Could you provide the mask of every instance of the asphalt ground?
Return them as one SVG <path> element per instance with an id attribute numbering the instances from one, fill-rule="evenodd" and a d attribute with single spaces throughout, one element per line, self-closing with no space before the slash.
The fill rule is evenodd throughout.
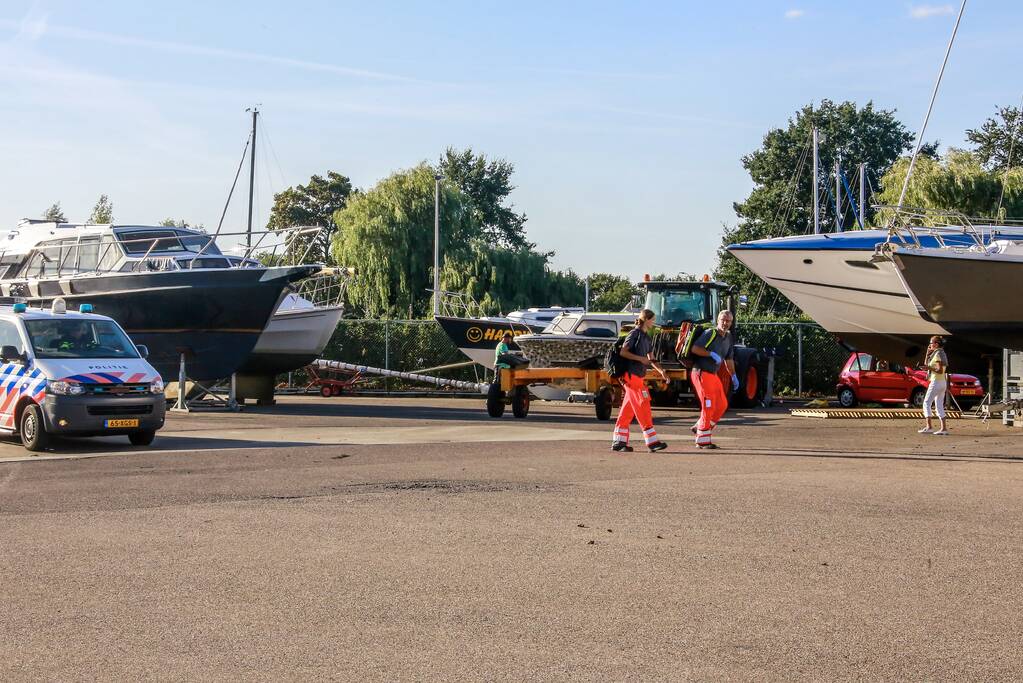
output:
<path id="1" fill-rule="evenodd" d="M 923 679 L 1018 680 L 1023 676 L 1023 510 L 1023 429 L 955 420 L 949 437 L 917 435 L 915 420 L 815 420 L 773 411 L 729 413 L 718 433 L 719 452 L 695 451 L 688 430 L 696 414 L 683 408 L 654 414 L 668 451 L 622 455 L 609 452 L 610 424 L 595 422 L 590 406 L 535 404 L 527 420 L 486 418 L 481 401 L 307 398 L 235 414 L 173 415 L 151 449 L 130 447 L 125 438 L 64 441 L 52 453 L 30 457 L 15 443 L 0 444 L 0 629 L 4 643 L 0 679 L 334 680 L 674 680 Z"/>

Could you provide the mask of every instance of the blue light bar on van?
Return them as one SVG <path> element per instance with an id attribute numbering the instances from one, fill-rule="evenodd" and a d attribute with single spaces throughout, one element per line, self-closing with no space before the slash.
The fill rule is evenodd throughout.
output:
<path id="1" fill-rule="evenodd" d="M 24 313 L 27 309 L 27 303 L 15 303 L 12 308 L 14 313 Z"/>
<path id="2" fill-rule="evenodd" d="M 84 303 L 80 305 L 79 312 L 82 313 L 93 313 L 93 304 Z"/>

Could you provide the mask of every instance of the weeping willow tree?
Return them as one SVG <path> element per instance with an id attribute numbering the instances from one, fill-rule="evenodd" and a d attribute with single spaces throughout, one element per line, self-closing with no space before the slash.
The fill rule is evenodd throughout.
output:
<path id="1" fill-rule="evenodd" d="M 1017 167 L 1006 171 L 986 169 L 974 153 L 961 150 L 952 150 L 941 160 L 925 157 L 918 158 L 902 206 L 945 211 L 956 211 L 971 217 L 980 217 L 998 220 L 1023 217 L 1023 168 Z M 909 158 L 902 158 L 881 178 L 882 192 L 876 197 L 879 204 L 896 205 L 909 165 Z M 881 216 L 882 222 L 891 215 L 885 212 Z"/>
<path id="2" fill-rule="evenodd" d="M 358 274 L 346 293 L 352 310 L 369 317 L 424 317 L 430 315 L 433 258 L 435 170 L 426 164 L 395 173 L 367 191 L 351 194 L 345 207 L 335 212 L 336 231 L 332 251 L 335 261 L 356 268 Z M 480 303 L 489 314 L 529 306 L 583 304 L 584 284 L 575 273 L 553 271 L 549 265 L 550 254 L 541 254 L 527 247 L 511 248 L 497 246 L 492 236 L 474 215 L 473 202 L 460 191 L 454 182 L 442 180 L 440 197 L 441 225 L 441 289 L 465 293 Z"/>
<path id="3" fill-rule="evenodd" d="M 348 296 L 355 309 L 370 317 L 423 317 L 430 311 L 430 294 L 427 290 L 432 282 L 435 184 L 433 170 L 425 163 L 411 169 L 397 172 L 381 181 L 373 189 L 350 196 L 346 206 L 335 213 L 334 219 L 338 229 L 332 246 L 336 262 L 357 268 L 358 275 L 349 287 Z M 441 226 L 441 248 L 444 254 L 465 244 L 473 237 L 473 225 L 459 191 L 449 184 L 442 183 L 440 196 Z"/>
<path id="4" fill-rule="evenodd" d="M 493 246 L 480 238 L 469 243 L 465 249 L 460 249 L 445 257 L 441 272 L 442 287 L 446 290 L 465 293 L 478 302 L 487 314 L 496 314 L 530 306 L 581 306 L 586 292 L 581 278 L 572 272 L 553 271 L 549 265 L 549 256 L 525 248 L 513 249 Z"/>

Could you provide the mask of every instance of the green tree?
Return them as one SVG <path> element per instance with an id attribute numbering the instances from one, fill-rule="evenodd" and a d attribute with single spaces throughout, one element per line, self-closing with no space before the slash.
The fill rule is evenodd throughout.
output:
<path id="1" fill-rule="evenodd" d="M 980 158 L 972 152 L 952 149 L 943 159 L 922 158 L 917 160 L 904 200 L 904 206 L 963 213 L 967 216 L 1000 219 L 1008 217 L 1023 217 L 1023 167 L 1010 169 L 986 168 Z M 909 164 L 909 158 L 901 158 L 881 180 L 882 190 L 878 197 L 879 203 L 893 205 L 897 203 Z M 885 212 L 883 217 L 887 219 L 891 212 Z"/>
<path id="2" fill-rule="evenodd" d="M 799 110 L 784 128 L 776 128 L 766 134 L 761 148 L 743 157 L 742 162 L 755 186 L 745 201 L 733 204 L 739 222 L 733 227 L 725 227 L 715 277 L 738 287 L 745 292 L 762 287 L 763 283 L 724 249 L 730 243 L 813 232 L 812 186 L 812 129 L 816 127 L 820 134 L 821 201 L 820 218 L 822 229 L 835 225 L 835 210 L 825 191 L 826 175 L 839 158 L 846 170 L 861 162 L 867 165 L 867 180 L 870 187 L 878 187 L 879 180 L 900 155 L 911 148 L 915 137 L 894 115 L 894 111 L 877 109 L 869 101 L 863 108 L 849 101 L 837 104 L 825 99 L 817 108 L 808 105 Z M 789 308 L 789 303 L 772 294 L 754 298 L 760 302 L 772 302 L 754 313 L 776 313 Z M 854 226 L 855 219 L 851 204 L 846 203 L 842 217 L 843 226 Z M 927 145 L 924 154 L 933 154 L 934 145 Z M 866 222 L 871 223 L 872 213 L 868 206 Z"/>
<path id="3" fill-rule="evenodd" d="M 638 291 L 629 278 L 613 274 L 603 273 L 596 273 L 589 276 L 590 290 L 590 310 L 612 312 L 621 310 L 630 304 L 633 297 Z"/>
<path id="4" fill-rule="evenodd" d="M 1007 168 L 1022 166 L 1023 146 L 1020 139 L 1020 127 L 1023 121 L 1019 107 L 999 107 L 995 117 L 988 118 L 978 129 L 966 129 L 966 138 L 973 146 L 973 153 L 986 170 L 1003 171 Z"/>
<path id="5" fill-rule="evenodd" d="M 547 255 L 523 248 L 517 249 L 494 247 L 483 237 L 478 237 L 470 242 L 467 249 L 457 249 L 445 257 L 441 271 L 442 289 L 466 294 L 479 304 L 484 312 L 494 315 L 532 306 L 581 306 L 584 299 L 584 285 L 582 279 L 570 270 L 566 272 L 554 271 L 550 268 Z"/>
<path id="6" fill-rule="evenodd" d="M 315 174 L 306 185 L 298 185 L 276 194 L 267 227 L 272 231 L 299 226 L 313 226 L 324 228 L 312 239 L 296 236 L 289 248 L 289 254 L 296 259 L 301 258 L 308 248 L 305 261 L 334 264 L 331 260 L 331 243 L 338 226 L 335 220 L 336 213 L 345 207 L 353 192 L 350 178 L 333 171 L 328 171 L 325 178 Z"/>
<path id="7" fill-rule="evenodd" d="M 106 194 L 102 194 L 93 208 L 92 212 L 88 220 L 89 224 L 109 224 L 113 222 L 113 205 Z"/>
<path id="8" fill-rule="evenodd" d="M 411 169 L 397 172 L 381 181 L 373 189 L 350 196 L 345 206 L 333 215 L 338 229 L 334 237 L 332 253 L 336 263 L 357 266 L 359 275 L 348 288 L 349 299 L 369 317 L 422 317 L 431 310 L 429 288 L 432 280 L 434 216 L 434 170 L 425 163 Z M 469 243 L 474 233 L 472 217 L 459 190 L 452 183 L 442 182 L 441 187 L 441 249 L 445 256 Z"/>
<path id="9" fill-rule="evenodd" d="M 180 219 L 176 220 L 168 217 L 158 223 L 163 227 L 169 227 L 186 228 L 206 232 L 205 224 L 190 225 L 187 221 Z"/>
<path id="10" fill-rule="evenodd" d="M 535 246 L 526 240 L 524 227 L 527 216 L 515 212 L 505 203 L 514 187 L 511 180 L 515 165 L 503 159 L 489 160 L 482 154 L 476 155 L 470 147 L 460 151 L 449 147 L 440 158 L 437 169 L 443 177 L 452 182 L 460 189 L 474 220 L 480 227 L 486 237 L 494 244 L 514 249 L 523 247 L 528 248 Z"/>
<path id="11" fill-rule="evenodd" d="M 42 218 L 45 220 L 60 223 L 65 223 L 67 220 L 58 201 L 52 205 L 43 213 Z"/>

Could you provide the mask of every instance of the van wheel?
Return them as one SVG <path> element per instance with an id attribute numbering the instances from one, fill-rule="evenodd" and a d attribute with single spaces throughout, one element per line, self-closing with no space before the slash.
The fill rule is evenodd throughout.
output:
<path id="1" fill-rule="evenodd" d="M 50 435 L 46 432 L 41 410 L 37 404 L 28 404 L 22 414 L 19 429 L 22 444 L 28 451 L 44 451 L 50 443 Z"/>
<path id="2" fill-rule="evenodd" d="M 129 440 L 132 445 L 141 446 L 148 446 L 155 440 L 156 430 L 152 429 L 143 429 L 131 432 L 128 435 Z"/>
<path id="3" fill-rule="evenodd" d="M 854 391 L 848 387 L 842 387 L 838 392 L 838 401 L 840 406 L 844 408 L 851 408 L 856 406 L 858 402 Z"/>

